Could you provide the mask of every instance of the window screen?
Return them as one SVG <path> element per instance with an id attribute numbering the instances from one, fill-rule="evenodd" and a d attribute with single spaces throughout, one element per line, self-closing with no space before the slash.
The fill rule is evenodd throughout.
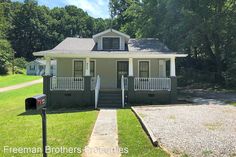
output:
<path id="1" fill-rule="evenodd" d="M 149 62 L 147 61 L 140 61 L 139 64 L 139 77 L 147 77 L 148 79 L 149 75 Z"/>
<path id="2" fill-rule="evenodd" d="M 104 37 L 103 40 L 103 49 L 106 50 L 119 50 L 120 48 L 120 38 L 114 38 L 108 37 Z"/>
<path id="3" fill-rule="evenodd" d="M 83 61 L 74 61 L 74 77 L 83 77 Z"/>

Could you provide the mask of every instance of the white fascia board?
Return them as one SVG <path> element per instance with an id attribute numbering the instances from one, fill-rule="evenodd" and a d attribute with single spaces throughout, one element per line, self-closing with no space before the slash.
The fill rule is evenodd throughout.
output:
<path id="1" fill-rule="evenodd" d="M 146 53 L 131 53 L 133 52 L 127 53 L 96 53 L 90 52 L 88 53 L 48 53 L 44 55 L 45 57 L 56 58 L 84 58 L 88 57 L 93 58 L 166 58 L 181 57 L 185 57 L 188 55 L 186 54 L 164 54 Z"/>

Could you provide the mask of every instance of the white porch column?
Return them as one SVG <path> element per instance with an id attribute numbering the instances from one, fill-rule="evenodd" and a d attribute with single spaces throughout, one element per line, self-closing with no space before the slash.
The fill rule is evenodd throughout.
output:
<path id="1" fill-rule="evenodd" d="M 45 74 L 46 76 L 50 76 L 51 74 L 51 58 L 47 57 L 46 60 Z"/>
<path id="2" fill-rule="evenodd" d="M 170 76 L 174 76 L 175 78 L 176 74 L 175 69 L 176 71 L 175 66 L 175 57 L 171 57 L 170 62 Z"/>
<path id="3" fill-rule="evenodd" d="M 85 76 L 90 76 L 90 58 L 88 56 L 86 59 L 86 63 Z"/>
<path id="4" fill-rule="evenodd" d="M 133 58 L 129 58 L 129 76 L 133 76 Z"/>

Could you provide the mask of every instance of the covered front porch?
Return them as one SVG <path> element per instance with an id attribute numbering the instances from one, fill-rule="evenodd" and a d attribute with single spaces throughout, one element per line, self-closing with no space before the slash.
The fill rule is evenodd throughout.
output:
<path id="1" fill-rule="evenodd" d="M 91 90 L 95 90 L 96 81 L 98 75 L 100 78 L 100 90 L 121 89 L 121 77 L 124 76 L 124 83 L 125 89 L 128 89 L 128 77 L 134 77 L 134 90 L 149 90 L 153 91 L 158 90 L 171 90 L 171 81 L 170 77 L 175 77 L 175 57 L 167 58 L 93 58 L 54 58 L 58 61 L 57 68 L 57 76 L 52 78 L 51 79 L 50 90 L 84 90 L 84 78 L 90 76 Z M 47 59 L 47 65 L 50 66 L 50 59 Z M 47 69 L 46 71 L 46 76 L 47 75 Z"/>
<path id="2" fill-rule="evenodd" d="M 64 58 L 58 57 L 46 57 L 46 75 L 44 81 L 46 85 L 44 91 L 50 95 L 51 95 L 51 99 L 56 97 L 57 100 L 64 99 L 74 104 L 92 104 L 96 108 L 99 103 L 99 94 L 103 91 L 115 91 L 121 93 L 121 105 L 124 107 L 126 103 L 149 103 L 149 104 L 157 102 L 168 103 L 176 101 L 176 85 L 175 62 L 176 56 L 171 55 L 169 56 L 164 55 L 160 56 L 155 55 L 155 57 L 151 56 L 127 57 L 116 56 L 96 57 L 91 57 L 68 57 Z M 49 68 L 50 66 L 51 59 L 56 59 L 58 67 L 57 76 L 51 77 Z M 76 61 L 81 61 L 82 68 L 82 76 L 77 75 L 78 71 L 74 71 Z M 94 64 L 90 64 L 92 60 Z M 60 101 L 56 102 L 60 104 Z"/>

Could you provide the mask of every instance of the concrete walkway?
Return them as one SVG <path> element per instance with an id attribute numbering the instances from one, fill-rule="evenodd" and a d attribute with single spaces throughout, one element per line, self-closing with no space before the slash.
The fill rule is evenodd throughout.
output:
<path id="1" fill-rule="evenodd" d="M 4 92 L 17 89 L 25 87 L 34 85 L 35 84 L 42 83 L 43 81 L 43 79 L 38 79 L 40 80 L 36 80 L 32 81 L 19 84 L 11 86 L 0 88 L 0 93 L 3 92 Z"/>
<path id="2" fill-rule="evenodd" d="M 94 127 L 93 130 L 88 146 L 85 147 L 85 151 L 83 155 L 85 157 L 117 157 L 121 156 L 120 152 L 119 152 L 117 128 L 117 120 L 116 109 L 101 109 L 100 111 Z"/>

